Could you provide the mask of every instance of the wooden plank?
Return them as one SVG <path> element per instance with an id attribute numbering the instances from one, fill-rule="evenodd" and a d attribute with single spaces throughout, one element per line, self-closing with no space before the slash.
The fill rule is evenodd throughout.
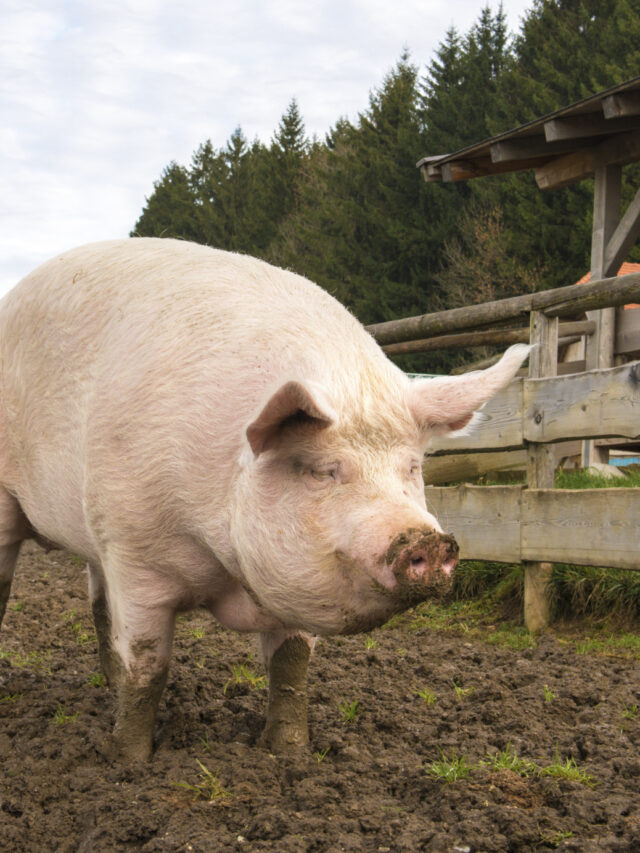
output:
<path id="1" fill-rule="evenodd" d="M 609 118 L 599 114 L 593 113 L 591 114 L 561 117 L 544 122 L 544 130 L 546 142 L 554 142 L 572 140 L 624 132 L 636 129 L 640 126 L 638 120 L 634 115 Z"/>
<path id="2" fill-rule="evenodd" d="M 538 158 L 549 160 L 558 155 L 574 150 L 575 146 L 573 142 L 549 143 L 540 135 L 498 142 L 490 145 L 491 160 L 495 163 L 506 163 Z"/>
<path id="3" fill-rule="evenodd" d="M 614 348 L 615 355 L 640 352 L 640 308 L 628 309 L 618 308 L 616 312 L 616 334 Z"/>
<path id="4" fill-rule="evenodd" d="M 517 486 L 458 486 L 454 487 L 426 487 L 425 494 L 428 508 L 439 520 L 444 530 L 453 533 L 459 543 L 462 558 L 506 562 L 532 561 L 555 562 L 640 570 L 640 488 L 618 488 L 583 490 L 530 490 Z"/>
<path id="5" fill-rule="evenodd" d="M 534 347 L 529 359 L 529 379 L 537 379 L 556 376 L 557 368 L 558 331 L 558 318 L 549 318 L 539 311 L 532 311 L 530 317 L 530 340 Z M 553 567 L 549 562 L 531 561 L 525 563 L 524 584 L 524 623 L 531 632 L 542 630 L 548 626 L 550 619 L 550 601 L 548 593 L 548 585 Z M 555 448 L 551 445 L 525 442 L 527 457 L 527 484 L 529 489 L 553 488 L 556 462 Z"/>
<path id="6" fill-rule="evenodd" d="M 459 545 L 462 559 L 494 560 L 501 562 L 520 562 L 520 526 L 522 486 L 470 486 L 462 485 L 455 487 L 426 487 L 425 492 L 428 509 L 439 521 L 444 531 L 453 533 Z"/>
<path id="7" fill-rule="evenodd" d="M 602 99 L 603 113 L 606 119 L 628 116 L 640 115 L 640 92 L 635 91 L 611 95 Z"/>
<path id="8" fill-rule="evenodd" d="M 640 436 L 640 361 L 619 367 L 541 380 L 526 380 L 523 389 L 523 436 L 527 441 L 550 442 L 562 439 L 620 436 L 634 439 Z"/>
<path id="9" fill-rule="evenodd" d="M 528 321 L 528 315 L 531 310 L 541 310 L 549 316 L 567 316 L 604 306 L 621 305 L 630 302 L 640 302 L 640 273 L 632 273 L 627 275 L 539 292 L 506 299 L 369 325 L 367 329 L 381 345 L 418 339 L 516 320 Z"/>
<path id="10" fill-rule="evenodd" d="M 523 397 L 523 379 L 517 379 L 492 398 L 480 411 L 470 433 L 454 437 L 443 436 L 433 440 L 432 451 L 437 452 L 462 452 L 472 449 L 506 449 L 521 447 L 523 443 L 522 423 Z"/>
<path id="11" fill-rule="evenodd" d="M 530 331 L 528 327 L 518 329 L 496 329 L 440 336 L 414 341 L 407 341 L 394 344 L 384 345 L 382 348 L 387 355 L 395 355 L 411 353 L 501 344 L 508 345 L 519 343 L 528 343 L 530 338 Z M 595 322 L 590 320 L 570 323 L 564 323 L 559 326 L 559 334 L 569 338 L 576 335 L 580 336 L 593 333 L 596 326 Z"/>
<path id="12" fill-rule="evenodd" d="M 640 188 L 634 198 L 628 206 L 625 213 L 607 242 L 604 260 L 604 268 L 608 274 L 617 271 L 631 249 L 640 233 Z"/>
<path id="13" fill-rule="evenodd" d="M 475 479 L 484 475 L 502 472 L 526 472 L 527 456 L 524 448 L 510 451 L 460 453 L 443 455 L 427 455 L 423 463 L 423 474 L 425 482 L 430 485 L 438 485 L 446 483 L 457 483 Z M 554 443 L 556 468 L 564 458 L 579 456 L 581 447 L 580 441 L 571 441 Z M 612 439 L 602 441 L 616 441 Z"/>
<path id="14" fill-rule="evenodd" d="M 522 513 L 521 536 L 523 560 L 539 560 L 640 570 L 640 489 L 612 488 L 584 490 L 542 490 L 522 493 L 520 501 Z M 491 512 L 494 506 L 488 500 L 485 511 Z M 511 533 L 509 543 L 511 548 Z"/>
<path id="15" fill-rule="evenodd" d="M 423 474 L 426 485 L 438 485 L 446 483 L 455 483 L 477 478 L 491 472 L 508 471 L 512 470 L 525 472 L 526 466 L 526 453 L 523 449 L 511 451 L 488 452 L 442 455 L 427 455 L 423 463 Z"/>
<path id="16" fill-rule="evenodd" d="M 576 152 L 557 158 L 546 164 L 537 168 L 535 174 L 536 181 L 540 189 L 548 189 L 561 187 L 590 176 L 594 173 L 597 166 L 602 163 L 607 163 L 613 165 L 624 165 L 640 159 L 640 131 L 619 134 L 595 147 L 582 149 Z"/>
<path id="17" fill-rule="evenodd" d="M 618 269 L 607 267 L 606 251 L 620 217 L 622 173 L 621 166 L 598 162 L 595 172 L 591 256 L 591 279 L 606 277 Z M 614 358 L 615 308 L 608 307 L 599 309 L 592 317 L 596 322 L 596 330 L 593 336 L 586 340 L 585 355 L 587 370 L 612 367 Z M 608 464 L 608 453 L 606 448 L 596 447 L 591 440 L 583 442 L 582 465 L 587 468 L 594 464 Z"/>

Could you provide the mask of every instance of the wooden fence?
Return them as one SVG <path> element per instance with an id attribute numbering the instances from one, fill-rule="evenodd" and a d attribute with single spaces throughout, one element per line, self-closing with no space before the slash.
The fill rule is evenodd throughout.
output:
<path id="1" fill-rule="evenodd" d="M 529 316 L 529 340 L 536 345 L 530 358 L 529 377 L 515 380 L 483 408 L 481 427 L 472 435 L 442 440 L 424 465 L 426 483 L 453 481 L 476 471 L 491 470 L 504 466 L 507 453 L 526 468 L 527 486 L 426 486 L 428 508 L 438 517 L 444 529 L 453 533 L 459 542 L 462 558 L 525 563 L 525 622 L 531 631 L 546 627 L 549 617 L 547 587 L 552 561 L 640 570 L 640 489 L 554 490 L 554 473 L 559 456 L 569 455 L 567 442 L 617 438 L 640 440 L 640 360 L 606 368 L 614 361 L 617 338 L 611 322 L 611 307 L 640 300 L 640 274 L 635 274 L 371 326 L 369 330 L 391 355 L 455 346 L 466 347 L 524 339 L 524 329 L 504 328 Z M 586 338 L 586 364 L 597 369 L 557 376 L 558 342 L 582 335 Z M 624 329 L 626 354 L 640 347 L 636 328 L 627 321 Z M 571 318 L 572 322 L 559 327 L 558 317 Z M 586 309 L 595 312 L 585 320 Z"/>

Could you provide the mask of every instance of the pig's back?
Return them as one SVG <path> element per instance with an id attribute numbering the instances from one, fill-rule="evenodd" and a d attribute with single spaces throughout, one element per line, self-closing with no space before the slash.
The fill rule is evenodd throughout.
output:
<path id="1" fill-rule="evenodd" d="M 197 471 L 188 469 L 196 461 L 202 471 L 216 468 L 221 489 L 240 450 L 243 428 L 268 387 L 294 375 L 320 379 L 339 372 L 365 349 L 387 371 L 380 352 L 352 316 L 324 291 L 302 278 L 256 260 L 181 241 L 140 238 L 87 245 L 52 259 L 24 279 L 0 304 L 2 472 L 3 483 L 17 495 L 35 527 L 54 540 L 87 554 L 91 537 L 87 523 L 87 468 L 92 468 L 96 491 L 111 479 L 161 482 L 155 460 L 166 460 L 165 467 L 197 480 Z M 164 488 L 180 488 L 166 473 Z"/>

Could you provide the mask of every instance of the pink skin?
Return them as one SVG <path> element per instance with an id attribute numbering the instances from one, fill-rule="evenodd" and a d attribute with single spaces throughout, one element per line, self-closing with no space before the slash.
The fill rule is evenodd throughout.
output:
<path id="1" fill-rule="evenodd" d="M 179 241 L 137 239 L 86 246 L 51 260 L 23 280 L 0 304 L 0 618 L 8 595 L 20 541 L 33 533 L 86 558 L 103 668 L 120 693 L 116 729 L 121 749 L 130 758 L 149 756 L 155 710 L 166 673 L 176 612 L 204 605 L 227 627 L 260 633 L 267 666 L 278 657 L 273 673 L 273 708 L 282 709 L 277 686 L 291 658 L 298 693 L 305 669 L 301 647 L 311 645 L 310 634 L 365 630 L 445 587 L 457 560 L 456 546 L 426 509 L 421 470 L 423 455 L 433 437 L 465 426 L 478 408 L 512 378 L 528 348 L 511 348 L 497 365 L 478 374 L 410 382 L 344 308 L 311 282 L 253 259 Z M 270 720 L 267 726 L 272 743 L 302 743 L 301 724 L 288 728 Z"/>

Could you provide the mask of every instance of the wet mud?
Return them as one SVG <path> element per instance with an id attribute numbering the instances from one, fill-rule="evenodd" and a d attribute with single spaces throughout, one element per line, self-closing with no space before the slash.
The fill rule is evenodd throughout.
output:
<path id="1" fill-rule="evenodd" d="M 114 701 L 102 677 L 82 566 L 71 557 L 28 544 L 21 557 L 0 637 L 0 850 L 99 853 L 110 851 L 261 851 L 302 852 L 481 851 L 640 851 L 640 679 L 637 660 L 578 654 L 573 646 L 549 635 L 530 649 L 512 649 L 425 628 L 410 630 L 410 618 L 397 627 L 377 629 L 367 636 L 322 639 L 311 658 L 309 685 L 310 745 L 298 755 L 277 757 L 260 745 L 268 695 L 254 639 L 224 630 L 205 612 L 192 613 L 178 621 L 169 678 L 161 702 L 153 762 L 123 766 L 113 759 L 109 734 L 114 718 Z M 480 764 L 505 749 L 539 768 L 573 761 L 590 783 Z M 468 777 L 448 783 L 427 771 L 444 758 L 464 760 L 471 768 Z"/>

